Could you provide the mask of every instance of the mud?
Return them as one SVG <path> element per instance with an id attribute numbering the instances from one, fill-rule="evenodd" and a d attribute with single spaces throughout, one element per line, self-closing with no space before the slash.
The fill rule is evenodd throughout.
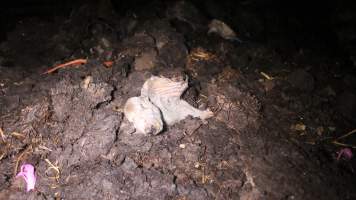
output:
<path id="1" fill-rule="evenodd" d="M 307 48 L 304 54 L 299 50 L 278 51 L 274 45 L 254 42 L 235 43 L 207 33 L 207 17 L 191 4 L 167 4 L 165 8 L 153 3 L 156 10 L 144 15 L 137 11 L 137 17 L 127 16 L 113 16 L 97 19 L 98 15 L 84 15 L 91 5 L 79 7 L 75 15 L 58 17 L 51 22 L 38 18 L 28 18 L 17 22 L 15 28 L 7 33 L 7 39 L 0 43 L 0 127 L 3 132 L 0 139 L 0 199 L 174 199 L 178 200 L 233 199 L 356 199 L 354 172 L 355 160 L 336 159 L 336 152 L 342 147 L 333 143 L 334 139 L 353 129 L 355 104 L 354 74 L 335 66 L 341 63 L 340 58 L 317 54 Z M 189 88 L 182 97 L 191 104 L 200 109 L 210 108 L 215 114 L 213 118 L 203 121 L 190 117 L 172 126 L 166 126 L 163 132 L 157 136 L 137 134 L 124 115 L 123 106 L 128 98 L 139 95 L 143 83 L 152 75 L 176 76 L 183 74 L 189 75 Z M 22 163 L 30 163 L 36 167 L 37 182 L 35 190 L 26 194 L 23 183 L 18 185 L 15 176 Z M 88 58 L 88 64 L 60 69 L 52 74 L 43 74 L 49 67 L 78 58 Z M 111 67 L 104 67 L 103 61 L 115 61 Z M 351 144 L 355 141 L 351 136 L 341 142 Z M 293 128 L 297 124 L 306 125 L 304 130 Z M 188 12 L 182 13 L 181 6 Z"/>

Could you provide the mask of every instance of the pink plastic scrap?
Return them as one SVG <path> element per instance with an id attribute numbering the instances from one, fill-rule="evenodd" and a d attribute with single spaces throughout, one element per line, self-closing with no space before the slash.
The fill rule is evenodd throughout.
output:
<path id="1" fill-rule="evenodd" d="M 347 160 L 350 160 L 353 156 L 352 150 L 349 148 L 344 148 L 340 149 L 337 153 L 338 157 L 337 155 L 337 160 L 338 160 L 343 157 L 344 158 Z"/>
<path id="2" fill-rule="evenodd" d="M 23 177 L 26 182 L 27 186 L 27 190 L 25 191 L 29 192 L 29 191 L 34 189 L 35 187 L 36 179 L 34 166 L 30 164 L 25 164 L 21 166 L 21 171 L 16 175 L 16 179 L 18 177 Z"/>

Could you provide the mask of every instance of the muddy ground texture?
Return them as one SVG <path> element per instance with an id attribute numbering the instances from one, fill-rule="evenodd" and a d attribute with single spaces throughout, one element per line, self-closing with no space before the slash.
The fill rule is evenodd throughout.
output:
<path id="1" fill-rule="evenodd" d="M 354 128 L 356 103 L 355 89 L 356 77 L 339 67 L 341 62 L 336 58 L 318 54 L 305 50 L 276 51 L 274 46 L 249 41 L 242 43 L 231 42 L 214 35 L 207 35 L 206 18 L 191 4 L 189 9 L 184 9 L 186 18 L 168 14 L 157 15 L 150 13 L 123 16 L 92 14 L 90 6 L 82 6 L 70 15 L 46 20 L 39 18 L 29 18 L 18 21 L 15 28 L 7 33 L 7 39 L 0 44 L 0 127 L 2 131 L 0 139 L 0 199 L 178 199 L 182 200 L 235 199 L 356 199 L 354 172 L 355 160 L 337 159 L 337 151 L 343 147 L 332 142 Z M 172 77 L 183 73 L 189 76 L 190 86 L 183 98 L 196 107 L 203 109 L 208 107 L 215 113 L 214 117 L 204 122 L 198 119 L 188 118 L 170 127 L 157 136 L 135 134 L 122 112 L 123 105 L 129 97 L 138 96 L 142 85 L 151 75 L 162 75 Z M 29 163 L 35 166 L 37 178 L 35 191 L 25 192 L 23 182 L 14 178 L 22 163 Z M 41 74 L 52 66 L 79 58 L 88 58 L 88 63 L 78 67 L 68 67 L 49 74 Z M 352 144 L 352 135 L 337 142 Z M 105 67 L 102 63 L 109 60 L 114 61 L 112 67 Z M 172 13 L 177 8 L 173 5 L 166 8 Z"/>

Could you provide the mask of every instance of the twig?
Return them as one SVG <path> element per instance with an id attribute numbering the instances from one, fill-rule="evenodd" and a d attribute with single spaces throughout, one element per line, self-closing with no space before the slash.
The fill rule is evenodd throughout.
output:
<path id="1" fill-rule="evenodd" d="M 198 94 L 201 96 L 206 99 L 208 99 L 208 97 L 202 94 Z"/>
<path id="2" fill-rule="evenodd" d="M 353 130 L 339 137 L 332 141 L 333 144 L 341 146 L 348 147 L 356 149 L 356 146 L 353 145 L 340 142 L 338 141 L 345 138 L 355 133 L 356 131 L 356 129 L 353 129 Z"/>
<path id="3" fill-rule="evenodd" d="M 17 132 L 12 132 L 11 135 L 19 138 L 24 138 L 26 137 L 22 134 Z"/>
<path id="4" fill-rule="evenodd" d="M 333 144 L 345 147 L 349 147 L 355 149 L 356 149 L 356 146 L 352 145 L 339 142 L 335 140 L 331 142 L 333 143 Z"/>
<path id="5" fill-rule="evenodd" d="M 339 137 L 334 141 L 336 141 L 347 137 L 351 135 L 356 132 L 356 129 L 353 129 L 353 130 L 347 133 L 346 134 Z"/>
<path id="6" fill-rule="evenodd" d="M 260 72 L 260 74 L 268 80 L 272 80 L 275 79 L 264 72 Z"/>
<path id="7" fill-rule="evenodd" d="M 7 155 L 9 148 L 10 150 L 11 144 L 9 143 L 5 143 L 6 145 L 4 148 L 4 149 L 1 155 L 0 156 L 0 161 Z"/>
<path id="8" fill-rule="evenodd" d="M 32 145 L 29 145 L 18 157 L 16 160 L 16 162 L 14 170 L 14 177 L 16 176 L 18 167 L 21 160 L 24 155 L 30 151 L 31 148 L 32 150 Z"/>
<path id="9" fill-rule="evenodd" d="M 41 145 L 39 145 L 38 148 L 41 149 L 46 150 L 52 152 L 52 150 L 45 146 Z"/>
<path id="10" fill-rule="evenodd" d="M 48 159 L 45 159 L 45 160 L 50 167 L 46 170 L 46 172 L 51 169 L 55 170 L 56 174 L 55 176 L 51 177 L 48 178 L 54 178 L 58 183 L 59 181 L 60 175 L 60 171 L 58 166 L 53 165 Z"/>
<path id="11" fill-rule="evenodd" d="M 230 121 L 230 115 L 232 104 L 233 103 L 229 103 L 228 105 L 227 116 L 227 121 Z"/>
<path id="12" fill-rule="evenodd" d="M 75 59 L 77 60 L 70 61 L 56 66 L 50 69 L 43 73 L 44 74 L 49 74 L 61 68 L 62 68 L 72 65 L 77 66 L 75 65 L 79 65 L 86 64 L 87 63 L 87 59 Z"/>
<path id="13" fill-rule="evenodd" d="M 0 129 L 0 134 L 1 138 L 4 143 L 6 142 L 4 133 L 1 127 Z"/>
<path id="14" fill-rule="evenodd" d="M 202 166 L 202 183 L 205 184 L 206 182 L 205 170 L 205 166 Z"/>

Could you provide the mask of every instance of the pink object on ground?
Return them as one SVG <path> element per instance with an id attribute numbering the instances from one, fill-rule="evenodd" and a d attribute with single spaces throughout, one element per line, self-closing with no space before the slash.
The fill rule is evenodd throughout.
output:
<path id="1" fill-rule="evenodd" d="M 16 175 L 16 179 L 18 177 L 23 177 L 26 182 L 27 186 L 27 190 L 25 191 L 29 192 L 29 191 L 34 189 L 35 187 L 36 179 L 34 166 L 30 164 L 25 164 L 21 166 L 21 171 Z"/>
<path id="2" fill-rule="evenodd" d="M 336 153 L 338 154 L 337 159 L 338 160 L 343 157 L 348 160 L 350 160 L 353 156 L 352 150 L 349 148 L 344 148 L 340 150 Z"/>

